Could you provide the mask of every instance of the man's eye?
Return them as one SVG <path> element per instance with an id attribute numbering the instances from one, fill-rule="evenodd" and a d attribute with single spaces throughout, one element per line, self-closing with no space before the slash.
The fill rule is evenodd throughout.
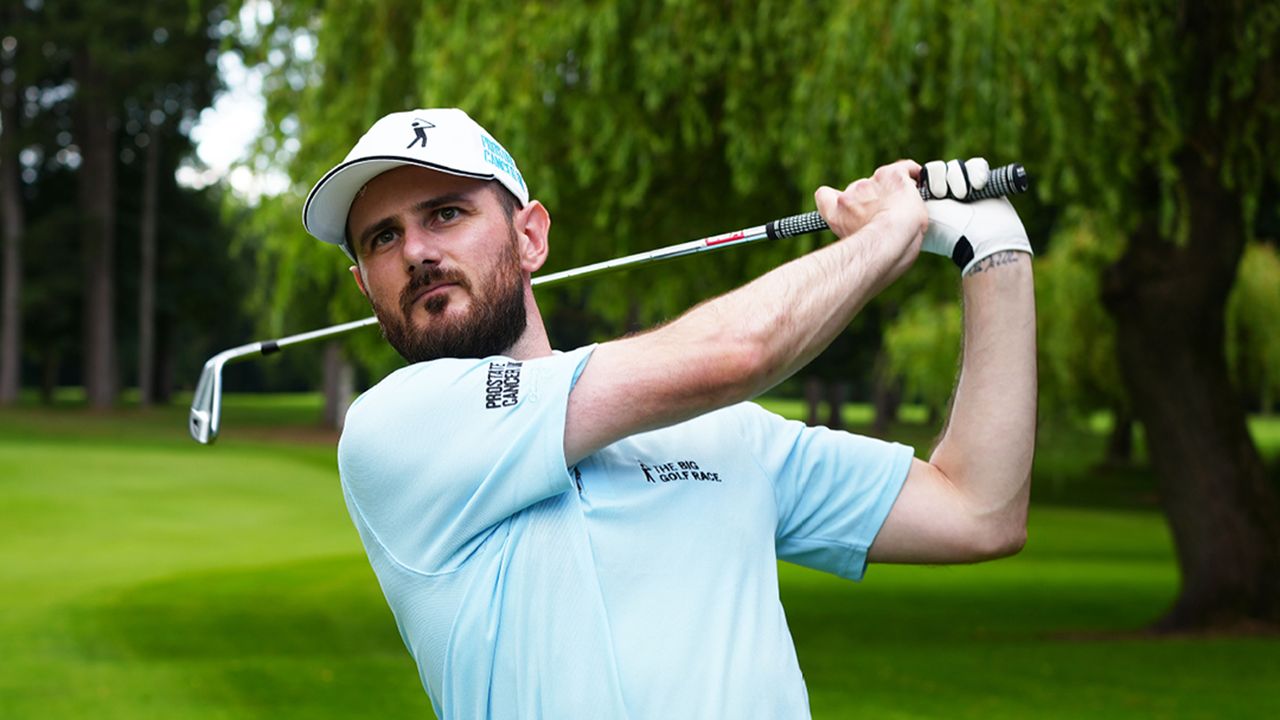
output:
<path id="1" fill-rule="evenodd" d="M 455 207 L 445 207 L 439 209 L 437 212 L 437 217 L 441 220 L 447 222 L 457 218 L 460 214 L 460 210 Z"/>
<path id="2" fill-rule="evenodd" d="M 373 237 L 372 242 L 375 247 L 391 242 L 395 237 L 395 233 L 391 230 L 384 230 Z"/>

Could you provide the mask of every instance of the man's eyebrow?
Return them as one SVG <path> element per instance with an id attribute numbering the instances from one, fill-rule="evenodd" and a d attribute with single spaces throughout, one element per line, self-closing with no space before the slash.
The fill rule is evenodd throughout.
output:
<path id="1" fill-rule="evenodd" d="M 413 214 L 419 214 L 426 213 L 447 205 L 468 201 L 470 193 L 462 193 L 456 192 L 442 195 L 424 200 L 417 203 L 410 209 Z M 367 247 L 369 241 L 381 231 L 395 226 L 397 219 L 393 216 L 387 216 L 366 227 L 358 236 L 358 244 L 362 247 Z"/>

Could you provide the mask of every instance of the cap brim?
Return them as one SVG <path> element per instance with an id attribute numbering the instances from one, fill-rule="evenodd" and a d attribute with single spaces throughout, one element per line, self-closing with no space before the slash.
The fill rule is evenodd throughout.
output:
<path id="1" fill-rule="evenodd" d="M 304 228 L 317 239 L 340 246 L 344 244 L 347 219 L 351 205 L 360 189 L 376 176 L 400 166 L 413 165 L 452 175 L 485 180 L 497 179 L 493 173 L 477 173 L 458 170 L 403 156 L 373 156 L 365 157 L 338 165 L 328 172 L 311 190 L 304 205 L 303 218 Z"/>

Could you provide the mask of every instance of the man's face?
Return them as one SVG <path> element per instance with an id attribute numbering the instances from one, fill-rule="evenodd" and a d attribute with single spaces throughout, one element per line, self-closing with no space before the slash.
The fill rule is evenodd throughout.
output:
<path id="1" fill-rule="evenodd" d="M 413 166 L 404 166 L 375 177 L 355 199 L 348 214 L 348 233 L 360 265 L 356 278 L 373 307 L 389 343 L 411 363 L 446 357 L 483 357 L 506 352 L 525 331 L 524 279 L 516 230 L 492 183 L 444 174 Z"/>

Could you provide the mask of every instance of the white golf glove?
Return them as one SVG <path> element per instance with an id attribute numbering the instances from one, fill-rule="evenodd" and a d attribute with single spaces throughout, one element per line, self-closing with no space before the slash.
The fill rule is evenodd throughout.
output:
<path id="1" fill-rule="evenodd" d="M 971 191 L 984 188 L 989 176 L 989 165 L 983 158 L 973 158 L 968 161 L 930 162 L 924 166 L 925 180 L 933 197 L 958 198 L 926 201 L 929 223 L 921 250 L 951 258 L 966 273 L 982 259 L 1003 251 L 1017 251 L 1033 254 L 1025 229 L 1011 203 L 1003 197 L 966 203 L 957 201 L 966 198 Z"/>

